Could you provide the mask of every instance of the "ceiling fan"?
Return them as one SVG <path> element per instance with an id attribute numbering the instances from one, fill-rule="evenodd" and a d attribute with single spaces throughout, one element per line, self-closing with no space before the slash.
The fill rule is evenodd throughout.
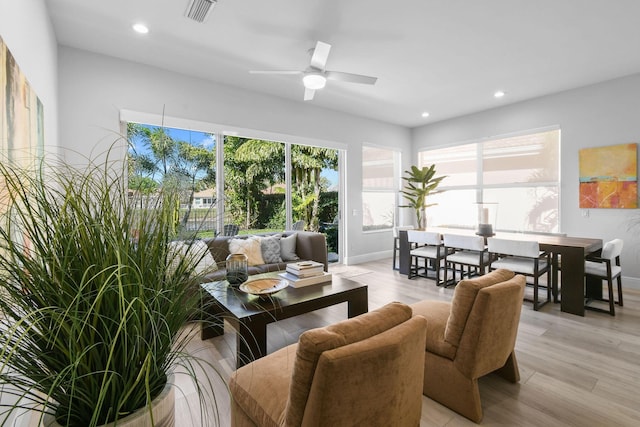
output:
<path id="1" fill-rule="evenodd" d="M 252 74 L 285 74 L 296 75 L 301 74 L 305 88 L 304 96 L 304 100 L 312 100 L 316 91 L 325 87 L 327 80 L 334 80 L 346 82 L 374 85 L 378 78 L 368 76 L 337 71 L 325 70 L 326 63 L 332 45 L 317 40 L 315 48 L 311 49 L 311 58 L 309 67 L 304 70 L 253 70 L 249 72 Z"/>

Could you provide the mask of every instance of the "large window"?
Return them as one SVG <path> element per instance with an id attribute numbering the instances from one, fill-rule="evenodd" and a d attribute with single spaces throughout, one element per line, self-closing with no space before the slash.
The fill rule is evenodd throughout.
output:
<path id="1" fill-rule="evenodd" d="M 419 166 L 435 164 L 438 175 L 448 175 L 438 188 L 444 192 L 432 196 L 429 202 L 439 204 L 428 209 L 428 224 L 435 226 L 446 226 L 472 228 L 476 226 L 476 204 L 480 202 L 498 204 L 496 229 L 518 231 L 559 232 L 559 198 L 560 176 L 559 169 L 560 131 L 555 129 L 546 131 L 494 139 L 441 149 L 423 151 L 419 153 Z"/>
<path id="2" fill-rule="evenodd" d="M 129 184 L 132 192 L 144 192 L 149 198 L 163 185 L 179 186 L 182 191 L 182 199 L 180 207 L 181 228 L 188 231 L 211 234 L 224 232 L 225 226 L 235 225 L 241 233 L 278 231 L 290 228 L 298 221 L 301 229 L 326 232 L 331 252 L 338 252 L 338 150 L 329 148 L 211 133 L 142 124 L 128 123 L 127 130 L 131 143 L 129 151 Z"/>
<path id="3" fill-rule="evenodd" d="M 387 149 L 363 146 L 362 155 L 362 199 L 363 231 L 367 231 L 383 229 L 388 229 L 392 227 L 397 209 L 396 201 L 398 197 L 399 181 L 399 152 Z"/>

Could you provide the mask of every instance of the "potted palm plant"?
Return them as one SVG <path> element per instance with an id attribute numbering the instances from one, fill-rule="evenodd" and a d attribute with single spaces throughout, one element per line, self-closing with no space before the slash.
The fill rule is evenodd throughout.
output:
<path id="1" fill-rule="evenodd" d="M 186 366 L 185 372 L 195 372 L 204 362 L 184 352 L 191 335 L 183 333 L 186 325 L 199 317 L 198 275 L 191 273 L 202 255 L 184 256 L 171 250 L 168 242 L 177 234 L 177 192 L 165 188 L 146 196 L 127 187 L 124 171 L 108 160 L 80 170 L 64 164 L 42 166 L 26 170 L 0 163 L 0 343 L 0 395 L 2 402 L 14 401 L 0 413 L 2 426 L 16 408 L 39 410 L 45 425 L 96 426 L 110 423 L 125 425 L 125 416 L 143 419 L 145 425 L 173 425 L 173 396 L 170 389 L 173 370 L 178 365 Z M 154 409 L 153 403 L 160 395 L 171 408 L 165 415 Z M 201 393 L 213 389 L 199 386 L 208 378 L 194 375 Z"/>
<path id="2" fill-rule="evenodd" d="M 435 194 L 437 188 L 440 183 L 446 176 L 435 177 L 436 172 L 435 165 L 421 167 L 411 166 L 411 170 L 407 170 L 402 178 L 407 183 L 401 191 L 408 203 L 399 207 L 409 207 L 415 210 L 417 225 L 418 229 L 426 229 L 426 216 L 425 211 L 427 207 L 435 205 L 426 203 L 427 196 L 431 194 Z"/>

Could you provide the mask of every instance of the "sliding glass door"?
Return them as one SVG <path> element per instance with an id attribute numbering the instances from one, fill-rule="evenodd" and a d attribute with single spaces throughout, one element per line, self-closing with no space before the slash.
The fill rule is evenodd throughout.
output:
<path id="1" fill-rule="evenodd" d="M 143 124 L 128 123 L 126 127 L 131 144 L 128 155 L 129 167 L 129 181 L 132 191 L 146 191 L 150 198 L 159 187 L 166 185 L 179 186 L 183 195 L 180 206 L 181 229 L 202 236 L 225 234 L 252 234 L 296 229 L 326 233 L 332 261 L 338 259 L 340 230 L 339 213 L 339 192 L 338 149 L 276 141 Z"/>

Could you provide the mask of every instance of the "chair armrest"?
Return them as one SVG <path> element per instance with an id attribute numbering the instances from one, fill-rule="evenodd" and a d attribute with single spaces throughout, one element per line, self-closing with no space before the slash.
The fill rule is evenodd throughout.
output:
<path id="1" fill-rule="evenodd" d="M 595 262 L 604 263 L 609 262 L 611 261 L 607 258 L 603 258 L 598 256 L 592 255 L 587 255 L 585 258 L 586 260 Z"/>

